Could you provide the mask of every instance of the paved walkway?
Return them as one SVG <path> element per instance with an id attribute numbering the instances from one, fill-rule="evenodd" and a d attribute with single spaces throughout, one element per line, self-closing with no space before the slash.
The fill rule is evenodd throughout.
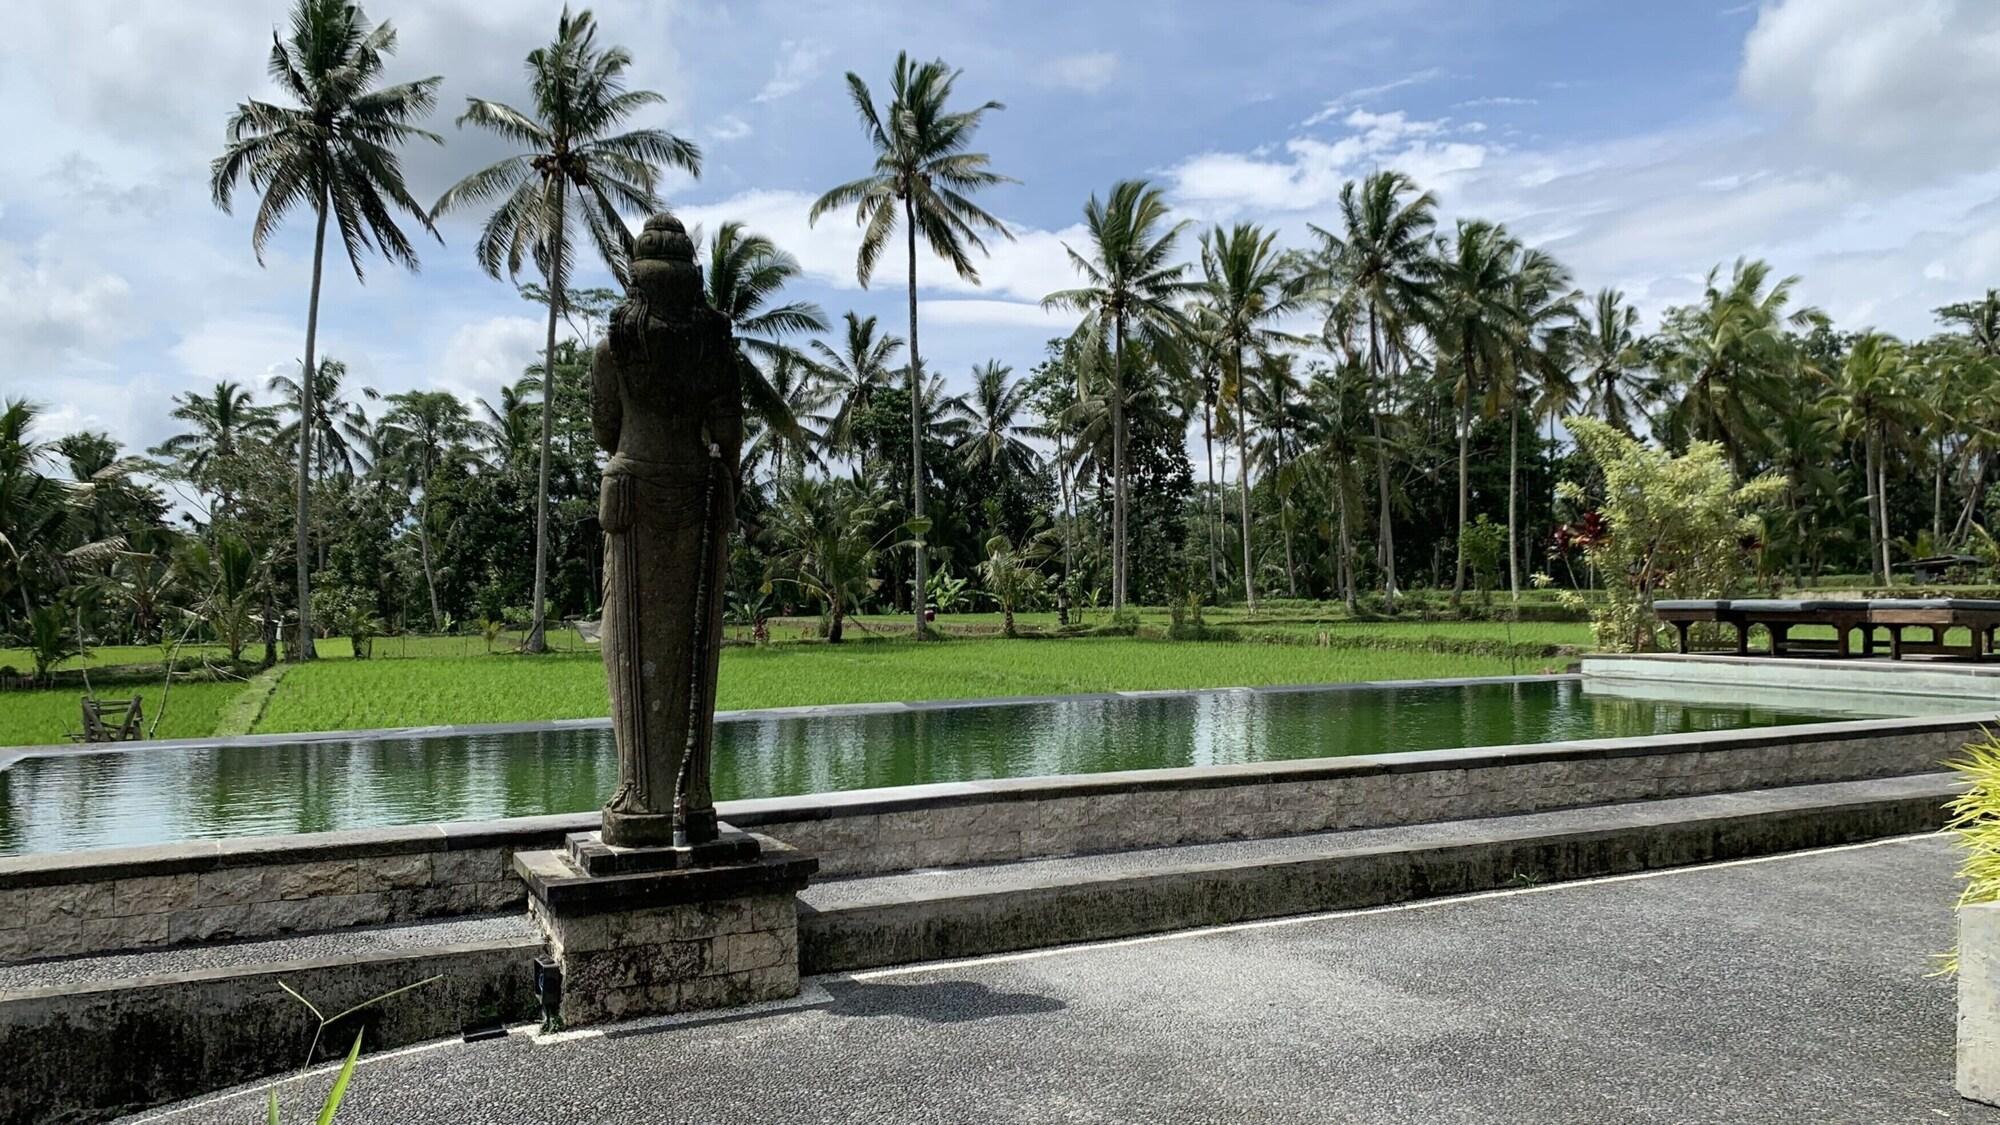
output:
<path id="1" fill-rule="evenodd" d="M 1955 853 L 1943 839 L 1925 838 L 1726 865 L 1004 957 L 818 979 L 795 1007 L 534 1040 L 519 1032 L 500 1041 L 419 1048 L 363 1063 L 339 1120 L 343 1124 L 685 1122 L 796 1125 L 800 1122 L 1537 1122 L 2000 1122 L 2000 1112 L 1961 1101 L 1951 1090 L 1953 985 L 1928 976 L 1931 955 L 1950 945 Z M 262 1120 L 255 1087 L 158 1115 L 178 1125 Z M 286 1120 L 307 1120 L 323 1077 L 285 1088 Z"/>

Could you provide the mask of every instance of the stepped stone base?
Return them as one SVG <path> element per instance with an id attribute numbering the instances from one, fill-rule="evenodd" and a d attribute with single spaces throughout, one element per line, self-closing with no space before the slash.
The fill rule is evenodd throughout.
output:
<path id="1" fill-rule="evenodd" d="M 796 896 L 817 869 L 817 861 L 771 839 L 724 828 L 720 840 L 700 848 L 611 848 L 593 834 L 570 837 L 566 850 L 516 853 L 514 867 L 528 886 L 530 913 L 546 935 L 563 973 L 558 1016 L 570 1027 L 662 1014 L 732 1006 L 790 997 L 799 991 L 799 963 Z"/>

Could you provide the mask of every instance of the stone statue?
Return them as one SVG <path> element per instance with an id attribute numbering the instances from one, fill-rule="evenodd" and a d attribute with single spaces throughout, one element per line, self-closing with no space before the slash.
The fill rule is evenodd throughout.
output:
<path id="1" fill-rule="evenodd" d="M 593 428 L 597 442 L 612 455 L 603 475 L 600 518 L 605 537 L 602 649 L 609 680 L 612 722 L 620 763 L 619 786 L 604 809 L 602 839 L 614 847 L 696 846 L 716 839 L 718 829 L 709 780 L 716 684 L 722 634 L 728 539 L 735 517 L 742 436 L 742 386 L 729 321 L 708 306 L 690 238 L 679 221 L 666 214 L 648 218 L 633 247 L 628 296 L 613 312 L 607 337 L 596 349 L 593 366 Z"/>

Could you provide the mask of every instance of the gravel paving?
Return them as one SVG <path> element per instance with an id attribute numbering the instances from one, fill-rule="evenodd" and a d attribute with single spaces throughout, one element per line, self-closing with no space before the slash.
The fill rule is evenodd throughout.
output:
<path id="1" fill-rule="evenodd" d="M 364 1061 L 340 1115 L 342 1125 L 453 1123 L 763 1122 L 1290 1122 L 1479 1123 L 2000 1121 L 2000 1112 L 1959 1100 L 1951 1088 L 1954 985 L 1931 976 L 1933 955 L 1951 945 L 1956 853 L 1945 839 L 1928 837 L 1753 861 L 1000 957 L 815 979 L 799 1005 L 537 1040 L 522 1033 L 475 1045 L 450 1042 Z M 246 1088 L 153 1115 L 183 1125 L 261 1120 L 262 1088 Z M 309 1119 L 323 1075 L 282 1087 L 285 1120 Z"/>

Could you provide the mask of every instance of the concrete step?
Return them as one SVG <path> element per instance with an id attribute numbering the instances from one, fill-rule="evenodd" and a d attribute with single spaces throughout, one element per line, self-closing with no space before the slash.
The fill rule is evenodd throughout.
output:
<path id="1" fill-rule="evenodd" d="M 1328 910 L 1359 908 L 1498 888 L 1713 862 L 1937 830 L 1946 822 L 1942 804 L 1957 792 L 1954 774 L 1932 774 L 1613 805 L 1524 815 L 1167 848 L 836 880 L 812 886 L 800 897 L 801 972 L 822 973 L 987 954 Z"/>
<path id="2" fill-rule="evenodd" d="M 281 985 L 294 989 L 329 1016 L 420 980 L 430 983 L 340 1020 L 320 1039 L 320 1058 L 344 1054 L 359 1030 L 372 1051 L 460 1034 L 470 1023 L 531 1020 L 538 1008 L 533 992 L 533 963 L 544 944 L 533 923 L 524 915 L 448 919 L 420 925 L 342 931 L 120 955 L 105 955 L 0 966 L 0 1056 L 8 1059 L 8 1080 L 0 1083 L 0 1122 L 94 1121 L 295 1068 L 305 1062 L 319 1020 Z"/>

